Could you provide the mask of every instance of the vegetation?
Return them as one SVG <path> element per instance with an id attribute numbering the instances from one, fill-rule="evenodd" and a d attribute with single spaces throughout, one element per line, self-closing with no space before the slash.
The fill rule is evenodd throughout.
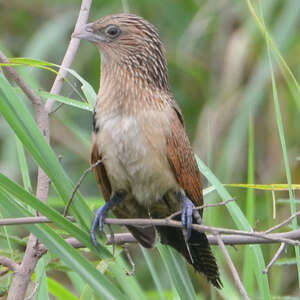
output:
<path id="1" fill-rule="evenodd" d="M 19 0 L 1 3 L 0 33 L 0 48 L 10 59 L 19 73 L 43 99 L 51 98 L 57 101 L 57 110 L 51 114 L 51 147 L 47 144 L 34 119 L 33 107 L 21 90 L 11 84 L 0 74 L 0 218 L 34 216 L 36 209 L 53 221 L 53 225 L 0 226 L 0 255 L 9 257 L 19 263 L 22 259 L 30 231 L 50 249 L 39 261 L 32 279 L 37 284 L 36 299 L 189 299 L 241 299 L 240 295 L 219 246 L 212 247 L 218 259 L 224 288 L 219 291 L 209 287 L 204 278 L 192 271 L 176 253 L 161 245 L 150 251 L 135 245 L 129 247 L 136 269 L 134 276 L 126 276 L 131 266 L 119 245 L 112 257 L 112 248 L 103 242 L 97 251 L 90 241 L 89 230 L 93 213 L 103 202 L 93 175 L 89 174 L 83 182 L 73 202 L 71 212 L 78 222 L 72 223 L 61 216 L 76 182 L 89 166 L 92 109 L 99 83 L 99 58 L 94 46 L 82 42 L 60 96 L 52 96 L 49 92 L 67 46 L 79 11 L 79 2 L 70 0 L 58 1 Z M 104 15 L 126 11 L 138 14 L 156 25 L 166 46 L 171 86 L 184 115 L 187 130 L 199 158 L 199 167 L 203 175 L 203 182 L 206 189 L 205 203 L 214 203 L 237 197 L 225 206 L 205 209 L 204 223 L 208 225 L 245 230 L 264 231 L 295 213 L 300 202 L 296 195 L 300 178 L 300 148 L 299 129 L 300 95 L 299 77 L 300 71 L 300 1 L 296 0 L 194 1 L 154 0 L 150 1 L 130 0 L 112 0 L 108 1 L 94 1 L 89 20 L 94 20 Z M 228 247 L 229 252 L 251 299 L 297 299 L 300 289 L 300 253 L 297 247 L 288 246 L 267 274 L 261 273 L 280 245 L 275 244 Z M 41 166 L 52 181 L 47 205 L 35 198 L 37 166 Z M 0 266 L 0 291 L 5 300 L 13 274 Z M 63 240 L 71 235 L 79 240 L 87 247 L 77 251 Z M 295 217 L 289 229 L 299 228 Z M 249 185 L 262 184 L 261 189 Z M 113 227 L 114 231 L 119 231 L 120 227 Z"/>

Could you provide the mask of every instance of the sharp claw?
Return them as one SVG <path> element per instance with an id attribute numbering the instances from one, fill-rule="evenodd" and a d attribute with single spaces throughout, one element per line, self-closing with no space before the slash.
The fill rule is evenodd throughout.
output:
<path id="1" fill-rule="evenodd" d="M 196 221 L 196 223 L 200 225 L 203 224 L 201 215 L 198 210 L 193 210 L 193 215 Z"/>
<path id="2" fill-rule="evenodd" d="M 106 216 L 107 218 L 107 213 L 104 213 L 100 216 L 99 221 L 99 230 L 100 236 L 102 236 L 104 231 L 104 223 Z"/>
<path id="3" fill-rule="evenodd" d="M 96 230 L 98 222 L 98 219 L 96 215 L 95 218 L 94 218 L 91 230 L 91 236 L 93 243 L 95 246 L 97 248 L 99 244 L 98 243 L 96 237 Z"/>
<path id="4" fill-rule="evenodd" d="M 92 224 L 91 233 L 91 238 L 95 246 L 98 247 L 98 243 L 96 237 L 96 230 L 98 226 L 99 230 L 100 236 L 103 234 L 104 222 L 107 215 L 110 209 L 124 199 L 127 193 L 123 191 L 119 191 L 115 193 L 113 197 L 100 208 L 98 209 L 96 213 Z"/>
<path id="5" fill-rule="evenodd" d="M 96 236 L 95 231 L 91 231 L 91 235 L 92 241 L 95 247 L 98 248 L 99 244 L 96 238 Z"/>
<path id="6" fill-rule="evenodd" d="M 91 233 L 91 237 L 93 242 L 96 247 L 99 245 L 97 241 L 96 234 L 97 227 L 99 226 L 99 231 L 101 236 L 103 233 L 104 221 L 107 214 L 107 210 L 105 205 L 98 209 L 96 213 L 92 224 Z"/>

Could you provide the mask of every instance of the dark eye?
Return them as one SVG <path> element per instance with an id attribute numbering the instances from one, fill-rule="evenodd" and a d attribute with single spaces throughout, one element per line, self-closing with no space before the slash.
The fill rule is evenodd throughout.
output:
<path id="1" fill-rule="evenodd" d="M 121 32 L 120 28 L 114 25 L 109 25 L 106 29 L 105 31 L 108 36 L 114 38 L 118 36 Z"/>

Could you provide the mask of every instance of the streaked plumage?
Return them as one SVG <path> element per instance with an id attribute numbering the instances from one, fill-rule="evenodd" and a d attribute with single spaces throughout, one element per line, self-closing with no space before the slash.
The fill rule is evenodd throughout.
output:
<path id="1" fill-rule="evenodd" d="M 162 43 L 154 26 L 140 17 L 130 14 L 120 14 L 105 17 L 86 26 L 85 30 L 76 36 L 93 41 L 101 52 L 101 76 L 100 87 L 94 115 L 92 142 L 92 164 L 102 158 L 102 162 L 95 170 L 96 178 L 106 201 L 110 201 L 113 196 L 121 190 L 125 198 L 112 205 L 115 216 L 123 218 L 163 218 L 180 210 L 182 203 L 177 195 L 181 195 L 198 206 L 203 205 L 202 189 L 200 181 L 200 175 L 189 140 L 185 132 L 182 115 L 169 88 L 167 67 Z M 154 246 L 156 241 L 156 229 L 160 234 L 162 243 L 168 244 L 184 255 L 197 271 L 203 272 L 216 287 L 220 287 L 221 284 L 217 267 L 205 234 L 193 231 L 188 242 L 190 255 L 182 231 L 177 228 L 159 227 L 138 228 L 127 226 L 132 233 L 142 245 L 149 248 Z"/>

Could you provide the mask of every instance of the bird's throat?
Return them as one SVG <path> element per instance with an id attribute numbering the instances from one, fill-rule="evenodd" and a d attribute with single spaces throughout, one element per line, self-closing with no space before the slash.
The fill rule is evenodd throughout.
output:
<path id="1" fill-rule="evenodd" d="M 168 100 L 170 96 L 170 91 L 167 89 L 165 90 L 153 84 L 151 80 L 146 77 L 144 70 L 140 67 L 130 65 L 119 62 L 111 63 L 107 60 L 101 64 L 101 71 L 100 88 L 98 97 L 101 102 L 101 106 L 106 109 L 113 110 L 121 110 L 122 113 L 133 114 L 146 110 L 163 110 L 168 104 L 167 98 Z"/>

